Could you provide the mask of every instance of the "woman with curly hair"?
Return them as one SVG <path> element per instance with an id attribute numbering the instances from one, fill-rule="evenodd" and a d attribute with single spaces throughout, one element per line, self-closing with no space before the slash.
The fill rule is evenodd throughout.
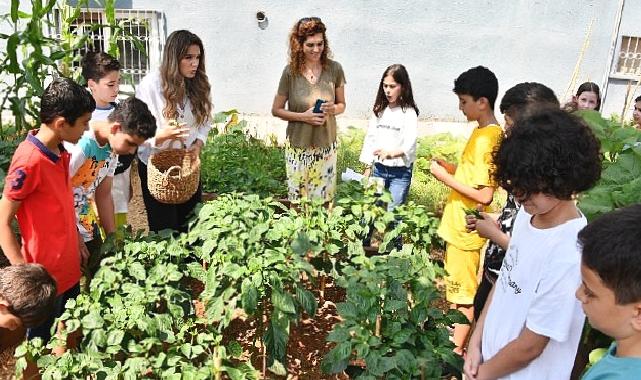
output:
<path id="1" fill-rule="evenodd" d="M 181 139 L 195 157 L 198 157 L 211 128 L 210 117 L 213 107 L 211 100 L 211 89 L 205 69 L 205 54 L 202 41 L 198 36 L 186 30 L 179 30 L 170 34 L 165 45 L 160 70 L 147 74 L 136 89 L 136 96 L 145 102 L 156 119 L 157 129 L 156 136 L 138 150 L 139 168 L 138 172 L 140 177 L 143 196 L 150 231 L 169 229 L 180 231 L 186 231 L 186 221 L 196 205 L 201 199 L 202 189 L 200 184 L 194 196 L 183 204 L 166 204 L 158 201 L 149 193 L 147 181 L 147 165 L 152 149 L 159 150 L 166 149 L 173 145 L 171 140 Z"/>
<path id="2" fill-rule="evenodd" d="M 319 198 L 327 202 L 333 199 L 336 181 L 336 116 L 345 111 L 345 79 L 341 64 L 330 59 L 331 53 L 326 36 L 326 27 L 318 17 L 301 18 L 293 27 L 289 37 L 289 63 L 283 70 L 272 108 L 272 114 L 288 122 L 286 158 L 289 200 L 296 200 L 302 197 Z M 316 102 L 322 103 L 315 113 Z"/>

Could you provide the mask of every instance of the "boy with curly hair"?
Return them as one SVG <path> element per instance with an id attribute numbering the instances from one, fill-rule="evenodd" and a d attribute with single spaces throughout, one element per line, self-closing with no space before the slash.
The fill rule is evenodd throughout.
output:
<path id="1" fill-rule="evenodd" d="M 560 110 L 543 109 L 519 119 L 493 156 L 496 167 L 494 177 L 498 184 L 513 194 L 521 206 L 514 222 L 513 231 L 500 273 L 470 339 L 464 370 L 469 379 L 566 379 L 570 377 L 585 317 L 574 294 L 580 282 L 580 253 L 577 244 L 577 233 L 588 223 L 574 203 L 575 195 L 592 187 L 600 177 L 601 167 L 600 144 L 590 129 L 581 119 Z"/>
<path id="2" fill-rule="evenodd" d="M 479 124 L 473 131 L 465 147 L 458 166 L 438 159 L 432 162 L 430 169 L 433 176 L 451 189 L 438 231 L 439 236 L 447 243 L 445 258 L 445 268 L 448 274 L 446 278 L 446 298 L 452 307 L 460 311 L 471 321 L 473 317 L 473 300 L 478 286 L 477 273 L 479 268 L 480 252 L 486 240 L 473 231 L 467 231 L 466 226 L 465 209 L 475 208 L 477 204 L 488 205 L 492 202 L 495 186 L 491 177 L 492 153 L 502 137 L 503 132 L 494 115 L 494 107 L 498 92 L 498 79 L 487 67 L 477 66 L 461 74 L 455 81 L 453 90 L 459 100 L 459 108 L 469 121 L 474 121 Z M 470 330 L 469 324 L 455 324 L 453 340 L 456 346 L 454 352 L 461 355 Z"/>
<path id="3" fill-rule="evenodd" d="M 641 227 L 641 205 L 633 205 L 604 215 L 592 222 L 579 233 L 578 238 L 582 251 L 581 269 L 582 283 L 576 293 L 591 326 L 614 338 L 615 342 L 611 345 L 606 356 L 596 363 L 584 376 L 582 380 L 610 379 L 619 380 L 638 378 L 641 373 Z"/>

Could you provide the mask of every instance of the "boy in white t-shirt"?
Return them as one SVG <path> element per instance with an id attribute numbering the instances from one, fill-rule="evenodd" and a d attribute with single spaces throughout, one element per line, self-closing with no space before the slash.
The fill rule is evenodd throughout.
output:
<path id="1" fill-rule="evenodd" d="M 499 275 L 470 340 L 464 370 L 469 379 L 510 379 L 553 380 L 569 378 L 583 325 L 584 315 L 574 293 L 580 281 L 580 254 L 577 244 L 577 233 L 588 223 L 576 206 L 573 199 L 576 194 L 592 187 L 601 176 L 600 144 L 583 121 L 558 109 L 544 108 L 529 114 L 518 120 L 495 154 L 494 161 L 496 168 L 494 175 L 498 184 L 514 195 L 521 205 L 513 229 L 513 234 Z"/>

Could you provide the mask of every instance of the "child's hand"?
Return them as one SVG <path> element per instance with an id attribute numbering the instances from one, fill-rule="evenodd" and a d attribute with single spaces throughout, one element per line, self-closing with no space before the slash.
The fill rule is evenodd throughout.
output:
<path id="1" fill-rule="evenodd" d="M 467 349 L 466 354 L 463 370 L 466 377 L 471 380 L 476 380 L 477 378 L 478 370 L 483 361 L 480 346 L 474 345 L 474 347 L 470 344 Z"/>
<path id="2" fill-rule="evenodd" d="M 313 111 L 314 107 L 310 107 L 309 109 L 302 114 L 302 121 L 313 126 L 320 126 L 324 124 L 325 122 L 326 114 L 324 113 L 314 113 Z"/>
<path id="3" fill-rule="evenodd" d="M 442 159 L 436 158 L 432 159 L 437 162 L 440 166 L 444 167 L 446 171 L 450 174 L 454 174 L 456 170 L 456 165 L 454 165 Z"/>
<path id="4" fill-rule="evenodd" d="M 489 214 L 482 212 L 483 220 L 477 220 L 476 223 L 475 228 L 479 235 L 479 236 L 493 240 L 497 233 L 501 233 L 500 227 L 497 221 L 493 220 Z"/>
<path id="5" fill-rule="evenodd" d="M 443 181 L 445 177 L 449 175 L 449 174 L 446 169 L 442 166 L 436 161 L 432 160 L 430 164 L 430 171 L 433 176 L 440 181 Z"/>
<path id="6" fill-rule="evenodd" d="M 476 216 L 472 214 L 466 214 L 465 218 L 466 220 L 466 228 L 467 232 L 471 232 L 475 230 L 476 230 L 476 226 L 477 220 Z"/>

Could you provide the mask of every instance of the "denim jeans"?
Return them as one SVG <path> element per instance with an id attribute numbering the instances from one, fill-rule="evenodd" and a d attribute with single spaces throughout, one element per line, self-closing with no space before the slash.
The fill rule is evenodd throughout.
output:
<path id="1" fill-rule="evenodd" d="M 407 197 L 411 183 L 413 164 L 409 167 L 402 166 L 400 167 L 394 167 L 386 166 L 380 163 L 375 163 L 372 176 L 375 177 L 382 178 L 384 182 L 384 187 L 390 191 L 392 198 L 392 202 L 388 204 L 387 208 L 389 212 L 397 206 L 406 202 Z"/>
<path id="2" fill-rule="evenodd" d="M 62 294 L 56 297 L 54 307 L 54 312 L 47 320 L 37 327 L 27 329 L 27 338 L 32 339 L 36 337 L 41 337 L 45 345 L 51 338 L 51 330 L 54 324 L 56 318 L 60 317 L 64 311 L 66 302 L 71 299 L 75 299 L 80 293 L 80 289 L 79 284 L 77 284 Z"/>

